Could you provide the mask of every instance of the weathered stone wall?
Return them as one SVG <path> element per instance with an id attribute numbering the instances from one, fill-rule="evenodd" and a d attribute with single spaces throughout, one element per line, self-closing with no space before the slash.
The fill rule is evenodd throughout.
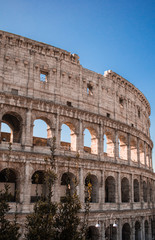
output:
<path id="1" fill-rule="evenodd" d="M 15 185 L 19 192 L 19 200 L 18 209 L 21 219 L 33 209 L 34 190 L 33 175 L 36 171 L 43 173 L 47 167 L 44 160 L 50 153 L 51 138 L 56 135 L 56 154 L 57 162 L 56 166 L 58 178 L 54 188 L 54 200 L 59 201 L 64 193 L 64 187 L 62 183 L 63 174 L 67 172 L 69 165 L 70 177 L 75 177 L 79 180 L 78 193 L 83 207 L 85 200 L 86 177 L 90 172 L 93 185 L 91 211 L 89 222 L 90 226 L 94 226 L 99 220 L 100 226 L 100 239 L 105 239 L 112 223 L 117 223 L 117 231 L 115 239 L 123 240 L 124 233 L 129 225 L 131 232 L 130 237 L 134 240 L 137 229 L 140 224 L 140 230 L 141 239 L 151 239 L 151 222 L 153 218 L 153 214 L 155 195 L 155 177 L 152 167 L 152 143 L 149 132 L 150 122 L 149 118 L 150 112 L 150 106 L 144 95 L 134 86 L 126 80 L 111 70 L 102 75 L 83 68 L 80 64 L 78 56 L 61 49 L 6 32 L 0 31 L 0 123 L 7 123 L 11 129 L 11 134 L 1 133 L 0 152 L 0 182 L 6 168 L 11 169 L 10 183 Z M 47 139 L 33 137 L 34 122 L 37 118 L 45 121 L 48 127 Z M 61 128 L 64 123 L 71 129 L 71 143 L 61 142 Z M 84 129 L 88 129 L 91 135 L 91 148 L 84 146 Z M 146 227 L 148 223 L 148 238 L 146 238 Z M 77 163 L 76 159 L 77 151 L 80 156 Z M 16 204 L 11 203 L 13 213 Z M 10 140 L 12 151 L 8 150 Z M 104 145 L 108 147 L 104 153 Z"/>

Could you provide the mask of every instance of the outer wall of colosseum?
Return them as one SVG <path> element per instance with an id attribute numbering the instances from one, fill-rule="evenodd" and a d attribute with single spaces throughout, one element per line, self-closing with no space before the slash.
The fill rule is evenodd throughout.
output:
<path id="1" fill-rule="evenodd" d="M 6 171 L 10 169 L 9 180 L 13 197 L 11 204 L 11 213 L 15 210 L 14 196 L 17 189 L 19 194 L 18 210 L 21 221 L 25 218 L 26 214 L 32 211 L 35 198 L 35 188 L 34 173 L 38 172 L 40 176 L 39 191 L 42 192 L 42 183 L 41 179 L 44 171 L 48 167 L 43 159 L 50 154 L 50 144 L 52 136 L 56 136 L 56 168 L 58 179 L 54 187 L 54 200 L 59 201 L 64 193 L 63 179 L 69 167 L 70 179 L 77 178 L 79 183 L 77 189 L 83 207 L 85 200 L 86 179 L 90 172 L 92 186 L 91 209 L 89 220 L 90 232 L 95 239 L 110 239 L 124 240 L 128 239 L 135 240 L 151 240 L 155 230 L 155 226 L 153 221 L 155 193 L 155 175 L 152 168 L 152 150 L 153 144 L 151 140 L 149 131 L 150 125 L 150 106 L 144 95 L 131 83 L 111 70 L 107 71 L 102 75 L 86 69 L 81 66 L 77 55 L 55 47 L 6 32 L 0 31 L 0 126 L 4 123 L 10 127 L 11 133 L 0 132 L 0 187 L 3 188 Z M 33 138 L 33 127 L 35 119 L 41 119 L 47 123 L 47 139 Z M 67 125 L 71 132 L 71 143 L 61 142 L 61 129 L 63 124 Z M 84 133 L 85 129 L 89 130 L 91 137 L 91 148 L 84 146 Z M 12 142 L 12 152 L 8 150 L 9 142 Z M 77 151 L 81 157 L 76 161 Z M 99 222 L 99 228 L 94 226 Z M 73 183 L 70 187 L 74 188 Z"/>

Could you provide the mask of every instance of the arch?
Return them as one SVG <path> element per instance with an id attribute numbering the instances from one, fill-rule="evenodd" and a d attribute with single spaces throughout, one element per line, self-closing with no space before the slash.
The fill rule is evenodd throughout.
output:
<path id="1" fill-rule="evenodd" d="M 77 134 L 75 132 L 75 127 L 70 122 L 66 122 L 61 125 L 61 146 L 62 146 L 67 150 L 76 151 L 77 147 L 76 148 L 77 144 Z"/>
<path id="2" fill-rule="evenodd" d="M 117 228 L 112 225 L 114 224 L 111 224 L 106 228 L 105 233 L 105 239 L 108 240 L 106 239 L 110 240 L 108 239 L 113 240 L 117 240 Z"/>
<path id="3" fill-rule="evenodd" d="M 5 184 L 7 184 L 9 188 L 8 191 L 10 194 L 10 196 L 9 201 L 11 202 L 15 202 L 16 200 L 17 184 L 17 176 L 15 171 L 9 168 L 7 168 L 3 169 L 0 173 L 0 190 L 6 189 L 5 188 Z"/>
<path id="4" fill-rule="evenodd" d="M 105 184 L 105 202 L 114 203 L 115 201 L 115 181 L 114 177 L 110 176 L 109 175 L 106 179 Z"/>
<path id="5" fill-rule="evenodd" d="M 112 157 L 114 157 L 115 150 L 114 139 L 113 133 L 108 130 L 106 131 L 105 132 L 104 137 L 104 141 L 106 138 L 106 144 L 105 142 L 106 146 L 106 150 L 107 156 Z"/>
<path id="6" fill-rule="evenodd" d="M 33 145 L 36 146 L 50 146 L 51 142 L 52 134 L 49 120 L 45 118 L 41 117 L 43 118 L 38 118 L 34 120 L 33 125 Z"/>
<path id="7" fill-rule="evenodd" d="M 100 237 L 99 230 L 97 227 L 93 226 L 89 226 L 87 233 L 87 235 L 86 239 L 89 240 L 99 240 Z"/>
<path id="8" fill-rule="evenodd" d="M 135 226 L 135 240 L 141 240 L 141 231 L 140 222 L 138 221 L 136 221 Z"/>
<path id="9" fill-rule="evenodd" d="M 87 128 L 85 128 L 83 133 L 84 137 L 84 151 L 87 152 L 94 154 L 98 154 L 98 142 L 97 135 L 94 129 L 89 127 Z"/>
<path id="10" fill-rule="evenodd" d="M 146 202 L 147 202 L 147 184 L 144 180 L 143 182 L 143 201 Z"/>
<path id="11" fill-rule="evenodd" d="M 134 202 L 139 202 L 140 201 L 139 190 L 139 183 L 137 179 L 134 179 Z"/>
<path id="12" fill-rule="evenodd" d="M 131 240 L 131 229 L 129 224 L 127 223 L 125 223 L 122 228 L 122 240 Z"/>
<path id="13" fill-rule="evenodd" d="M 125 177 L 124 177 L 121 182 L 121 195 L 122 203 L 125 202 L 123 203 L 128 202 L 129 202 L 130 198 L 129 193 L 129 180 Z"/>
<path id="14" fill-rule="evenodd" d="M 130 147 L 131 155 L 131 159 L 133 162 L 137 162 L 137 142 L 136 138 L 132 137 L 131 136 Z"/>
<path id="15" fill-rule="evenodd" d="M 65 174 L 64 172 L 61 178 L 61 191 L 62 197 L 67 193 L 65 192 L 69 190 L 72 196 L 75 193 L 76 189 L 76 187 L 77 179 L 73 173 L 69 172 L 65 172 Z"/>
<path id="16" fill-rule="evenodd" d="M 124 160 L 127 160 L 127 136 L 125 136 L 121 134 L 119 134 L 119 157 Z"/>
<path id="17" fill-rule="evenodd" d="M 95 203 L 97 203 L 99 199 L 98 200 L 99 196 L 98 181 L 97 177 L 94 175 L 90 174 L 86 177 L 85 182 L 85 202 L 87 201 L 88 197 L 88 185 L 90 182 L 91 186 L 91 197 L 90 202 Z"/>
<path id="18" fill-rule="evenodd" d="M 22 129 L 22 125 L 23 121 L 20 115 L 14 112 L 8 112 L 4 114 L 2 118 L 2 122 L 6 124 L 10 127 L 11 131 L 10 136 L 10 142 L 19 143 L 21 143 Z"/>
<path id="19" fill-rule="evenodd" d="M 3 122 L 1 124 L 1 140 L 4 142 L 11 142 L 11 136 L 13 136 L 13 134 L 10 127 L 9 126 L 9 125 Z"/>
<path id="20" fill-rule="evenodd" d="M 144 224 L 145 230 L 145 240 L 149 240 L 149 225 L 147 220 L 146 219 Z"/>
<path id="21" fill-rule="evenodd" d="M 34 172 L 31 179 L 31 202 L 35 202 L 39 200 L 41 197 L 41 196 L 45 195 L 45 180 L 44 182 L 45 175 L 44 171 L 38 170 Z"/>

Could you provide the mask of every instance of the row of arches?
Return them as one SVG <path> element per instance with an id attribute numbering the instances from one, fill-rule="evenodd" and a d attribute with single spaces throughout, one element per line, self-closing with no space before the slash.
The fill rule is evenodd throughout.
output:
<path id="1" fill-rule="evenodd" d="M 99 148 L 100 143 L 102 143 L 102 148 L 101 152 L 105 153 L 108 157 L 115 157 L 116 152 L 119 158 L 124 160 L 128 160 L 129 156 L 134 163 L 139 161 L 143 164 L 150 165 L 151 151 L 150 147 L 147 144 L 133 136 L 129 138 L 128 134 L 118 131 L 117 136 L 115 131 L 109 128 L 105 129 L 101 140 L 99 136 L 99 130 L 95 129 L 90 125 L 86 125 L 83 129 L 83 143 L 82 143 L 84 151 L 90 153 L 94 154 L 98 154 Z M 22 135 L 22 128 L 23 122 L 21 116 L 14 112 L 10 112 L 3 115 L 2 119 L 1 134 L 1 140 L 4 141 L 20 143 Z M 53 135 L 52 128 L 50 121 L 43 117 L 42 118 L 34 120 L 33 125 L 33 146 L 46 146 L 50 145 L 50 140 Z M 75 125 L 68 121 L 64 121 L 60 126 L 61 131 L 60 136 L 60 146 L 67 150 L 77 151 L 77 135 L 79 134 L 79 130 Z M 128 153 L 130 149 L 130 154 Z"/>
<path id="2" fill-rule="evenodd" d="M 144 181 L 140 187 L 140 183 L 137 179 L 133 179 L 133 200 L 135 203 L 141 201 L 141 189 L 142 191 L 142 197 L 144 202 L 149 202 L 147 201 L 153 202 L 153 185 Z M 44 180 L 45 172 L 40 170 L 34 172 L 31 178 L 31 202 L 35 202 L 36 198 L 46 194 L 46 184 Z M 15 201 L 18 187 L 18 178 L 15 170 L 9 168 L 5 168 L 0 173 L 0 189 L 4 188 L 5 183 L 9 183 L 10 188 L 10 192 L 12 196 L 11 201 Z M 92 174 L 88 174 L 84 180 L 85 190 L 85 202 L 88 198 L 88 187 L 90 183 L 91 185 L 90 202 L 95 203 L 99 203 L 99 182 L 97 176 Z M 70 172 L 66 172 L 62 174 L 60 182 L 60 190 L 62 198 L 65 195 L 66 187 L 68 185 L 72 194 L 75 192 L 75 189 L 78 184 L 78 180 L 74 174 Z M 117 186 L 115 178 L 112 176 L 108 176 L 105 180 L 105 189 L 103 190 L 105 194 L 105 200 L 104 198 L 105 203 L 116 203 L 116 192 Z M 131 192 L 132 190 L 130 186 L 129 180 L 124 176 L 121 181 L 121 203 L 129 203 L 131 200 Z M 36 191 L 37 188 L 37 193 Z"/>
<path id="3" fill-rule="evenodd" d="M 140 221 L 135 221 L 134 226 L 131 227 L 129 223 L 128 222 L 124 223 L 121 229 L 121 239 L 124 240 L 132 240 L 130 239 L 139 240 L 147 240 L 152 239 L 150 235 L 149 237 L 149 228 L 152 226 L 149 226 L 148 220 L 145 220 L 144 223 L 144 235 L 142 235 L 142 225 Z M 118 225 L 116 224 L 109 224 L 105 229 L 105 233 L 103 237 L 102 238 L 102 239 L 109 240 L 119 240 L 118 237 Z M 99 234 L 103 235 L 99 230 L 100 229 L 94 226 L 90 226 L 88 230 L 87 238 L 90 240 L 97 240 L 101 239 Z M 134 235 L 134 239 L 133 237 Z"/>

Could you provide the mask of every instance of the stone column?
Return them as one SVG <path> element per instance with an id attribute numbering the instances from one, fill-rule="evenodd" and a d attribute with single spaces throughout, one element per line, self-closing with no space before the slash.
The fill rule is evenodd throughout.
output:
<path id="1" fill-rule="evenodd" d="M 25 133 L 25 148 L 29 149 L 29 151 L 32 146 L 33 144 L 33 123 L 31 123 L 32 119 L 31 120 L 32 116 L 32 112 L 31 109 L 28 109 L 26 114 L 26 118 Z"/>
<path id="2" fill-rule="evenodd" d="M 127 153 L 128 165 L 132 164 L 131 163 L 131 149 L 130 142 L 131 140 L 130 139 L 131 137 L 129 133 L 127 135 Z"/>
<path id="3" fill-rule="evenodd" d="M 84 179 L 83 172 L 83 168 L 81 168 L 83 167 L 79 168 L 79 191 L 78 195 L 79 193 L 79 198 L 81 203 L 84 204 L 85 198 L 85 188 Z"/>
<path id="4" fill-rule="evenodd" d="M 77 137 L 77 150 L 80 152 L 78 153 L 82 152 L 83 153 L 84 144 L 83 133 L 83 123 L 81 119 L 79 119 L 79 131 Z"/>
<path id="5" fill-rule="evenodd" d="M 144 159 L 145 169 L 147 165 L 146 160 L 146 142 L 144 142 Z"/>
<path id="6" fill-rule="evenodd" d="M 141 209 L 143 209 L 143 202 L 144 204 L 143 195 L 143 179 L 141 175 L 140 176 L 140 189 L 139 187 L 140 191 L 139 193 L 140 195 Z"/>
<path id="7" fill-rule="evenodd" d="M 140 157 L 139 144 L 139 138 L 137 138 L 137 159 L 138 165 L 140 168 Z"/>
<path id="8" fill-rule="evenodd" d="M 134 197 L 134 188 L 133 184 L 134 186 L 133 181 L 133 174 L 131 174 L 130 177 L 130 199 L 131 209 L 133 209 Z"/>
<path id="9" fill-rule="evenodd" d="M 99 124 L 99 133 L 98 146 L 98 155 L 100 159 L 101 157 L 101 156 L 103 153 L 103 124 L 101 124 L 103 123 Z"/>
<path id="10" fill-rule="evenodd" d="M 119 159 L 119 142 L 118 133 L 116 129 L 115 134 L 115 160 L 116 162 L 118 157 Z"/>
<path id="11" fill-rule="evenodd" d="M 105 240 L 105 226 L 103 221 L 101 221 L 100 225 L 101 223 L 101 229 L 100 238 L 101 240 Z"/>
<path id="12" fill-rule="evenodd" d="M 134 218 L 131 218 L 131 240 L 135 240 L 135 222 Z"/>
<path id="13" fill-rule="evenodd" d="M 149 223 L 148 236 L 149 234 L 148 238 L 149 236 L 149 240 L 152 240 L 152 234 L 151 223 L 151 219 L 150 217 L 148 223 Z"/>
<path id="14" fill-rule="evenodd" d="M 144 217 L 141 217 L 141 238 L 142 240 L 145 239 L 145 230 L 144 221 Z"/>
<path id="15" fill-rule="evenodd" d="M 118 205 L 118 211 L 120 209 L 121 199 L 121 179 L 120 172 L 118 172 L 117 175 L 117 184 L 116 197 L 116 202 Z"/>
<path id="16" fill-rule="evenodd" d="M 104 172 L 105 171 L 101 170 L 101 179 L 100 192 L 100 196 L 99 200 L 100 198 L 100 204 L 102 210 L 103 208 L 103 206 L 105 202 L 105 185 Z"/>
<path id="17" fill-rule="evenodd" d="M 60 148 L 61 134 L 60 118 L 60 109 L 57 109 L 57 114 L 55 118 L 55 129 L 56 143 L 56 148 L 60 149 L 58 148 Z"/>
<path id="18" fill-rule="evenodd" d="M 31 177 L 32 177 L 30 173 L 31 173 L 30 168 L 30 162 L 28 161 L 26 161 L 24 167 L 24 174 L 21 182 L 20 191 L 21 189 L 20 194 L 21 194 L 20 198 L 22 203 L 22 207 L 23 211 L 29 211 L 28 206 L 30 204 L 31 196 Z"/>
<path id="19" fill-rule="evenodd" d="M 117 240 L 123 240 L 122 237 L 122 223 L 121 219 L 118 219 L 118 223 L 117 232 Z"/>

